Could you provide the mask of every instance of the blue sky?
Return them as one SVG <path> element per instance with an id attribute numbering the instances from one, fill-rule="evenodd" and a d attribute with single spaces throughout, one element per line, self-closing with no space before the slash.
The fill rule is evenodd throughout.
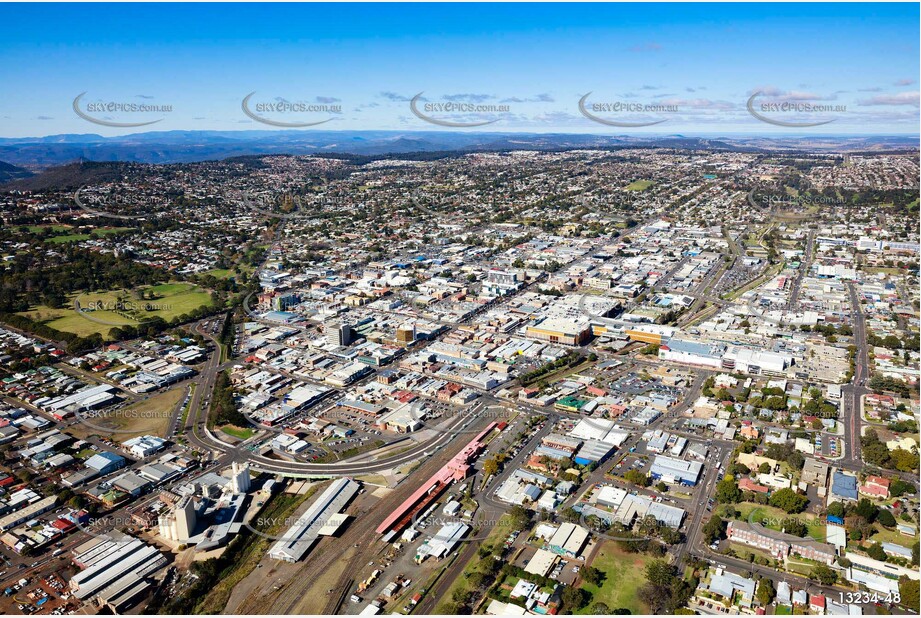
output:
<path id="1" fill-rule="evenodd" d="M 0 4 L 0 79 L 6 95 L 0 102 L 0 136 L 13 137 L 92 132 L 107 136 L 151 130 L 271 130 L 279 123 L 323 123 L 321 129 L 447 130 L 413 114 L 409 99 L 423 91 L 416 108 L 426 117 L 465 125 L 494 121 L 475 130 L 593 133 L 776 134 L 919 133 L 919 5 L 869 4 L 322 4 L 148 4 Z M 830 123 L 793 130 L 754 118 L 745 105 L 756 92 L 753 106 L 768 118 L 801 124 Z M 103 127 L 74 113 L 74 99 L 85 93 L 76 106 L 92 119 L 118 123 L 159 122 L 142 127 Z M 647 125 L 625 129 L 589 119 L 579 108 L 580 97 L 591 92 L 582 109 L 603 120 Z M 109 103 L 158 106 L 154 111 L 113 110 Z M 494 107 L 447 110 L 436 105 L 450 102 Z M 294 103 L 297 110 L 273 111 L 269 104 Z M 240 103 L 254 91 L 247 108 L 264 123 L 247 116 Z M 830 106 L 817 111 L 804 110 L 805 105 Z"/>

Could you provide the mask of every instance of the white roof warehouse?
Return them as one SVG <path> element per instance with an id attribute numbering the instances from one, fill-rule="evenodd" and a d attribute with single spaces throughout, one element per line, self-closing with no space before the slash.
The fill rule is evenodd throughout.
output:
<path id="1" fill-rule="evenodd" d="M 321 534 L 332 534 L 335 530 L 335 526 L 327 526 L 334 521 L 333 516 L 343 509 L 359 490 L 359 484 L 349 479 L 339 479 L 327 488 L 302 516 L 298 517 L 295 522 L 272 547 L 268 555 L 274 559 L 295 563 L 302 558 L 313 545 Z"/>

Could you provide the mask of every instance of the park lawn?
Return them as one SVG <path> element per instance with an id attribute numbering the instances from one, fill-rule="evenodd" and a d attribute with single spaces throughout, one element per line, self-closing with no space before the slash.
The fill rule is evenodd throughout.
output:
<path id="1" fill-rule="evenodd" d="M 66 316 L 48 322 L 47 325 L 60 331 L 70 332 L 81 337 L 85 337 L 97 333 L 105 337 L 110 330 L 119 325 L 134 325 L 138 323 L 111 311 L 97 311 L 93 312 L 94 317 L 110 323 L 106 324 L 91 321 L 72 310 Z"/>
<path id="2" fill-rule="evenodd" d="M 145 399 L 126 407 L 107 412 L 98 417 L 88 419 L 95 427 L 79 421 L 70 428 L 70 432 L 82 440 L 95 434 L 120 443 L 136 436 L 149 435 L 165 437 L 172 412 L 186 393 L 186 389 L 180 387 L 157 393 Z M 111 433 L 106 433 L 99 428 L 111 428 Z"/>
<path id="3" fill-rule="evenodd" d="M 552 384 L 563 381 L 573 374 L 577 374 L 590 368 L 595 363 L 586 359 L 579 364 L 571 368 L 563 367 L 554 372 L 541 377 L 541 380 L 545 380 L 548 384 Z"/>
<path id="4" fill-rule="evenodd" d="M 82 337 L 97 333 L 105 337 L 112 328 L 122 325 L 136 326 L 155 317 L 159 317 L 168 322 L 197 308 L 211 303 L 211 295 L 209 291 L 194 284 L 182 282 L 172 282 L 139 289 L 152 291 L 154 298 L 142 300 L 131 291 L 122 289 L 75 294 L 69 297 L 65 308 L 54 309 L 41 305 L 21 314 L 61 331 L 70 332 Z M 119 312 L 107 309 L 88 311 L 87 307 L 94 303 L 107 307 L 114 307 L 120 297 L 127 302 L 135 303 L 135 308 Z M 72 307 L 74 299 L 78 299 L 82 308 L 93 320 L 76 312 Z M 144 308 L 145 303 L 150 303 L 154 308 L 150 310 Z"/>
<path id="5" fill-rule="evenodd" d="M 60 233 L 64 233 L 74 228 L 73 226 L 67 225 L 30 225 L 26 227 L 31 233 L 36 233 L 40 232 L 45 229 L 51 229 L 52 232 L 57 234 Z"/>
<path id="6" fill-rule="evenodd" d="M 654 184 L 651 180 L 637 180 L 628 185 L 624 190 L 631 191 L 643 191 L 647 189 Z"/>
<path id="7" fill-rule="evenodd" d="M 169 296 L 188 291 L 196 286 L 193 284 L 182 282 L 168 282 L 151 286 L 147 289 L 151 290 L 156 296 Z"/>
<path id="8" fill-rule="evenodd" d="M 167 321 L 201 306 L 211 304 L 211 296 L 209 291 L 193 284 L 189 283 L 176 282 L 157 285 L 148 288 L 155 294 L 155 299 L 148 302 L 165 306 L 160 309 L 147 312 L 148 317 L 158 316 Z"/>
<path id="9" fill-rule="evenodd" d="M 648 608 L 638 599 L 638 590 L 645 582 L 645 566 L 655 558 L 641 553 L 628 553 L 619 548 L 616 542 L 608 540 L 602 544 L 590 566 L 597 568 L 606 576 L 599 587 L 583 582 L 582 588 L 593 595 L 588 605 L 577 612 L 577 614 L 591 614 L 593 605 L 600 602 L 608 606 L 612 611 L 619 608 L 628 609 L 633 615 L 648 613 Z"/>
<path id="10" fill-rule="evenodd" d="M 233 275 L 233 271 L 229 269 L 218 269 L 216 268 L 203 272 L 202 275 L 210 275 L 218 279 L 228 279 Z"/>
<path id="11" fill-rule="evenodd" d="M 135 228 L 129 227 L 105 227 L 103 228 L 97 228 L 93 230 L 92 234 L 96 236 L 107 236 L 131 230 Z"/>
<path id="12" fill-rule="evenodd" d="M 41 322 L 45 322 L 74 314 L 70 307 L 54 308 L 41 304 L 43 305 L 36 305 L 26 311 L 18 312 L 17 315 L 21 315 L 29 318 L 34 321 Z"/>
<path id="13" fill-rule="evenodd" d="M 73 309 L 73 303 L 77 298 L 84 310 L 92 303 L 99 303 L 105 306 L 115 306 L 119 296 L 131 298 L 129 293 L 122 290 L 114 290 L 81 294 L 79 293 L 68 296 L 66 314 L 59 318 L 48 322 L 48 326 L 64 332 L 70 332 L 82 337 L 97 333 L 105 337 L 112 328 L 121 325 L 135 325 L 140 323 L 112 310 L 96 310 L 87 312 L 96 320 L 92 320 L 81 315 Z"/>
<path id="14" fill-rule="evenodd" d="M 89 232 L 71 233 L 66 233 L 48 238 L 47 241 L 56 244 L 87 240 L 107 236 L 134 229 L 129 227 L 105 227 L 93 229 Z M 62 232 L 69 232 L 70 228 L 60 226 L 52 228 L 55 233 Z"/>

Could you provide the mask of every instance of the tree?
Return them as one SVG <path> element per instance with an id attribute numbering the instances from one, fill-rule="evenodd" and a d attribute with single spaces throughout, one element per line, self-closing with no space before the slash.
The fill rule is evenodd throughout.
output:
<path id="1" fill-rule="evenodd" d="M 872 523 L 876 518 L 880 510 L 867 498 L 862 498 L 858 503 L 855 509 L 855 514 L 865 519 L 867 523 Z"/>
<path id="2" fill-rule="evenodd" d="M 845 508 L 842 502 L 837 501 L 829 504 L 827 510 L 827 515 L 837 517 L 843 519 L 845 516 Z"/>
<path id="3" fill-rule="evenodd" d="M 732 476 L 728 475 L 725 478 L 717 483 L 715 495 L 715 500 L 722 504 L 732 504 L 740 502 L 742 498 L 742 492 L 739 488 L 735 480 Z"/>
<path id="4" fill-rule="evenodd" d="M 661 586 L 668 586 L 677 574 L 677 570 L 674 566 L 663 560 L 655 560 L 646 565 L 644 573 L 648 582 L 654 585 Z"/>
<path id="5" fill-rule="evenodd" d="M 916 491 L 916 487 L 911 483 L 898 478 L 896 478 L 891 481 L 890 488 L 890 495 L 893 497 L 900 497 L 907 493 L 913 493 Z"/>
<path id="6" fill-rule="evenodd" d="M 677 530 L 668 526 L 663 526 L 660 527 L 658 535 L 660 540 L 667 545 L 676 545 L 682 542 L 684 536 Z"/>
<path id="7" fill-rule="evenodd" d="M 776 594 L 772 581 L 767 577 L 763 577 L 760 581 L 757 590 L 756 595 L 760 603 L 765 606 L 769 605 L 773 600 Z"/>
<path id="8" fill-rule="evenodd" d="M 787 464 L 794 469 L 800 470 L 804 467 L 805 460 L 804 456 L 799 452 L 794 450 L 790 454 L 786 459 Z"/>
<path id="9" fill-rule="evenodd" d="M 590 593 L 580 588 L 576 588 L 572 586 L 568 586 L 562 591 L 561 598 L 564 608 L 564 613 L 572 613 L 584 607 L 590 601 L 591 597 Z"/>
<path id="10" fill-rule="evenodd" d="M 901 575 L 899 580 L 900 604 L 914 611 L 918 611 L 919 605 L 919 580 L 911 579 L 906 575 Z"/>
<path id="11" fill-rule="evenodd" d="M 890 528 L 896 526 L 896 522 L 895 518 L 891 512 L 887 509 L 880 509 L 877 518 L 877 522 L 883 526 Z"/>
<path id="12" fill-rule="evenodd" d="M 808 526 L 800 520 L 793 518 L 784 520 L 783 525 L 784 531 L 789 534 L 801 537 L 805 537 L 808 533 Z"/>
<path id="13" fill-rule="evenodd" d="M 596 568 L 591 566 L 587 566 L 582 568 L 580 572 L 583 580 L 588 583 L 594 586 L 600 586 L 605 578 L 605 576 L 603 572 Z"/>
<path id="14" fill-rule="evenodd" d="M 759 470 L 758 470 L 760 474 L 770 474 L 772 469 L 771 465 L 769 463 L 765 462 L 759 466 Z"/>
<path id="15" fill-rule="evenodd" d="M 487 575 L 483 572 L 479 571 L 475 571 L 468 576 L 467 577 L 467 581 L 470 586 L 475 589 L 479 589 L 483 586 L 487 579 Z"/>
<path id="16" fill-rule="evenodd" d="M 702 529 L 705 539 L 708 544 L 711 544 L 716 541 L 725 538 L 727 527 L 727 523 L 719 517 L 713 514 Z"/>
<path id="17" fill-rule="evenodd" d="M 638 470 L 630 469 L 624 475 L 624 479 L 633 484 L 642 487 L 648 486 L 650 481 L 648 475 Z"/>
<path id="18" fill-rule="evenodd" d="M 802 512 L 808 503 L 808 498 L 800 495 L 789 488 L 784 488 L 775 492 L 770 496 L 769 503 L 770 505 L 781 509 L 790 514 Z"/>
<path id="19" fill-rule="evenodd" d="M 611 615 L 611 610 L 605 603 L 601 602 L 597 602 L 592 605 L 591 609 L 593 614 L 600 615 Z"/>
<path id="20" fill-rule="evenodd" d="M 559 516 L 562 520 L 566 522 L 573 523 L 578 522 L 581 518 L 581 514 L 570 506 L 564 508 L 559 512 Z"/>
<path id="21" fill-rule="evenodd" d="M 735 476 L 739 476 L 746 475 L 750 474 L 751 470 L 743 464 L 737 462 L 733 462 L 729 467 L 729 473 Z"/>
<path id="22" fill-rule="evenodd" d="M 532 515 L 531 511 L 520 505 L 514 505 L 508 512 L 508 514 L 511 519 L 514 526 L 519 529 L 523 528 L 528 525 L 531 520 Z"/>
<path id="23" fill-rule="evenodd" d="M 470 600 L 473 594 L 473 591 L 463 588 L 459 588 L 454 590 L 452 594 L 452 600 L 460 606 L 465 606 Z"/>
<path id="24" fill-rule="evenodd" d="M 665 598 L 662 591 L 659 587 L 649 584 L 645 584 L 638 589 L 637 594 L 638 598 L 650 609 L 651 614 L 665 614 Z"/>
<path id="25" fill-rule="evenodd" d="M 832 585 L 836 583 L 838 579 L 838 575 L 836 571 L 825 565 L 821 564 L 813 567 L 810 572 L 808 577 L 813 580 L 825 585 Z"/>
<path id="26" fill-rule="evenodd" d="M 919 455 L 903 449 L 898 448 L 890 451 L 890 458 L 895 469 L 906 472 L 917 470 L 919 466 Z"/>
<path id="27" fill-rule="evenodd" d="M 874 543 L 867 548 L 867 554 L 872 558 L 879 561 L 885 562 L 887 557 L 882 545 L 878 543 Z"/>
<path id="28" fill-rule="evenodd" d="M 687 604 L 696 587 L 696 582 L 686 582 L 681 576 L 676 566 L 668 564 L 665 560 L 656 560 L 646 565 L 645 572 L 647 582 L 638 591 L 638 596 L 649 608 L 653 614 L 671 613 Z"/>

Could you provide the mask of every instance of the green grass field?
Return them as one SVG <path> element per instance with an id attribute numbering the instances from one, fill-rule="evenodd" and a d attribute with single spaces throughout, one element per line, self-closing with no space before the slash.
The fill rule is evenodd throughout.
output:
<path id="1" fill-rule="evenodd" d="M 644 191 L 650 187 L 655 183 L 649 180 L 637 180 L 628 185 L 624 190 L 631 191 Z"/>
<path id="2" fill-rule="evenodd" d="M 51 327 L 61 331 L 70 332 L 82 337 L 88 336 L 94 333 L 105 335 L 114 327 L 120 325 L 136 325 L 140 322 L 128 319 L 111 311 L 99 311 L 93 312 L 93 316 L 100 320 L 105 320 L 108 324 L 103 324 L 91 321 L 73 311 L 68 315 L 54 320 L 48 323 Z"/>
<path id="3" fill-rule="evenodd" d="M 242 428 L 231 425 L 225 425 L 220 427 L 220 430 L 225 433 L 240 440 L 245 440 L 251 437 L 255 434 L 255 430 L 251 428 Z"/>
<path id="4" fill-rule="evenodd" d="M 911 537 L 904 535 L 893 529 L 887 529 L 877 524 L 878 532 L 870 537 L 870 541 L 879 543 L 888 542 L 910 548 L 915 539 Z"/>
<path id="5" fill-rule="evenodd" d="M 792 607 L 788 605 L 777 605 L 775 611 L 775 615 L 792 615 Z"/>
<path id="6" fill-rule="evenodd" d="M 46 323 L 53 328 L 85 337 L 95 333 L 106 335 L 113 327 L 121 325 L 137 325 L 158 316 L 167 321 L 211 302 L 210 292 L 191 283 L 175 282 L 147 287 L 148 299 L 142 300 L 129 290 L 114 290 L 73 295 L 69 297 L 65 308 L 50 308 L 40 304 L 21 314 L 34 320 Z M 73 309 L 74 299 L 79 299 L 80 305 L 90 318 L 80 314 Z M 114 309 L 120 297 L 129 308 L 118 311 Z M 94 304 L 101 308 L 88 310 Z M 152 308 L 147 310 L 145 304 L 150 304 Z M 153 298 L 148 297 L 152 290 Z"/>
<path id="7" fill-rule="evenodd" d="M 66 232 L 59 235 L 48 238 L 48 242 L 57 244 L 71 242 L 87 240 L 94 238 L 98 238 L 134 229 L 129 227 L 97 228 L 88 233 L 65 233 L 72 229 L 65 226 L 55 226 L 52 228 L 55 233 Z"/>
<path id="8" fill-rule="evenodd" d="M 66 225 L 31 225 L 26 228 L 32 233 L 38 233 L 45 229 L 49 229 L 56 234 L 61 233 L 65 233 L 72 229 L 72 226 Z"/>
<path id="9" fill-rule="evenodd" d="M 628 609 L 631 614 L 643 614 L 649 611 L 638 598 L 637 592 L 645 582 L 645 565 L 655 559 L 648 555 L 628 553 L 620 549 L 614 541 L 606 541 L 599 549 L 590 566 L 597 568 L 606 576 L 599 587 L 586 583 L 582 583 L 582 588 L 592 594 L 591 602 L 584 608 L 576 613 L 581 614 L 591 614 L 593 605 L 600 602 L 608 606 L 612 611 L 621 608 Z"/>
<path id="10" fill-rule="evenodd" d="M 804 522 L 808 529 L 808 538 L 824 542 L 826 541 L 826 526 L 820 517 L 808 513 L 788 514 L 778 508 L 750 503 L 741 503 L 735 506 L 742 514 L 740 518 L 744 521 L 762 525 L 766 528 L 780 532 L 783 527 L 782 522 L 787 519 L 797 519 Z"/>

